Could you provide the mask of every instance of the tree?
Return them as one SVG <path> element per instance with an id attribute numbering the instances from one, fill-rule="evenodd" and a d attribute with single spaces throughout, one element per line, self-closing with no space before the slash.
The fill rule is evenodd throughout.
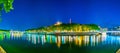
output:
<path id="1" fill-rule="evenodd" d="M 0 0 L 0 12 L 3 10 L 7 13 L 11 11 L 12 9 L 13 11 L 13 5 L 12 5 L 14 0 Z M 0 13 L 0 15 L 1 15 L 1 14 Z"/>

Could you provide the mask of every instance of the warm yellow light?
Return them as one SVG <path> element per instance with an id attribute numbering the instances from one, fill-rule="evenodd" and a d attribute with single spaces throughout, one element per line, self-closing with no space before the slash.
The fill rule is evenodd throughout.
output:
<path id="1" fill-rule="evenodd" d="M 59 21 L 54 25 L 59 25 L 63 23 Z"/>

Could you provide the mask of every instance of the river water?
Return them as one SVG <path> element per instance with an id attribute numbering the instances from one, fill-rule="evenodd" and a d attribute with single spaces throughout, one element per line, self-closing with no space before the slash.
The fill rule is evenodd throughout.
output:
<path id="1" fill-rule="evenodd" d="M 48 35 L 34 34 L 30 34 L 14 35 L 8 35 L 4 34 L 6 35 L 0 35 L 0 46 L 2 46 L 4 50 L 8 53 L 115 53 L 120 47 L 120 35 L 118 34 L 119 35 L 114 34 L 110 34 L 96 35 L 83 35 L 79 36 L 75 35 L 77 36 L 68 35 L 64 36 L 66 35 L 62 36 L 63 35 Z"/>

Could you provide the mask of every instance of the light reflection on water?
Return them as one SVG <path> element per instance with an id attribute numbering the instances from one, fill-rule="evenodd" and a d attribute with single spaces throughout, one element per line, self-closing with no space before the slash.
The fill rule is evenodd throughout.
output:
<path id="1" fill-rule="evenodd" d="M 8 34 L 10 35 L 6 34 L 8 35 L 4 34 L 6 35 L 0 35 L 0 40 L 12 40 L 10 41 L 15 40 L 24 40 L 30 42 L 35 45 L 38 44 L 42 44 L 43 45 L 47 43 L 52 44 L 56 44 L 57 47 L 59 47 L 64 44 L 73 44 L 81 47 L 82 46 L 92 46 L 93 47 L 101 45 L 113 45 L 111 44 L 115 45 L 113 44 L 119 45 L 120 43 L 120 36 L 116 36 L 112 35 L 113 36 L 107 35 L 88 35 L 76 36 L 72 36 L 68 35 L 70 36 L 55 35 L 45 35 L 35 34 L 31 34 L 17 35 L 12 35 Z"/>

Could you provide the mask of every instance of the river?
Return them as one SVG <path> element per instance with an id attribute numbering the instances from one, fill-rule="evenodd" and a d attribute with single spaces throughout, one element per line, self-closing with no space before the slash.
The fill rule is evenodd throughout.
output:
<path id="1" fill-rule="evenodd" d="M 64 36 L 60 35 L 49 35 L 33 34 L 27 34 L 17 35 L 13 35 L 3 34 L 5 35 L 0 35 L 0 46 L 2 46 L 4 50 L 8 53 L 115 53 L 120 47 L 120 37 L 119 33 L 118 35 L 111 34 L 95 35 L 84 35 L 76 36 L 78 35 L 74 36 L 68 35 Z"/>

